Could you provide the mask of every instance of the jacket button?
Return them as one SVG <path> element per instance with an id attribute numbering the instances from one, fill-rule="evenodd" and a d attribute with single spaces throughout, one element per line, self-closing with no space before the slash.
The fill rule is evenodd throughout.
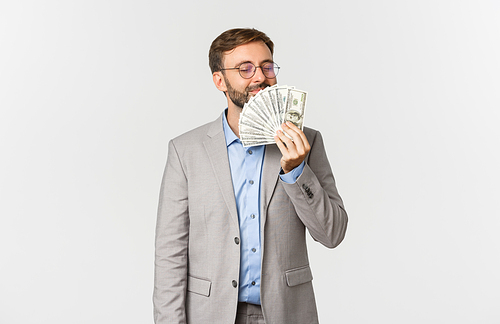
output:
<path id="1" fill-rule="evenodd" d="M 240 239 L 237 237 L 236 238 L 235 236 L 234 241 L 237 245 L 240 243 Z"/>
<path id="2" fill-rule="evenodd" d="M 235 289 L 237 286 L 237 281 L 235 280 L 232 281 L 232 285 Z"/>

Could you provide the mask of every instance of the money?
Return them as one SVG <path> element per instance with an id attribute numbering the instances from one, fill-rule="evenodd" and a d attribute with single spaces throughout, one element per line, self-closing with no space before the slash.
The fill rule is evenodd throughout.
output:
<path id="1" fill-rule="evenodd" d="M 283 131 L 281 126 L 284 122 L 288 121 L 296 125 L 299 129 L 303 130 L 305 109 L 306 110 L 307 92 L 296 89 L 292 86 L 282 86 L 274 85 L 259 92 L 254 96 L 244 105 L 239 121 L 239 128 L 240 138 L 244 147 L 251 146 L 271 144 L 275 143 L 274 137 L 279 129 Z"/>
<path id="2" fill-rule="evenodd" d="M 288 97 L 287 106 L 285 114 L 285 120 L 291 122 L 295 125 L 302 130 L 303 128 L 303 122 L 307 93 L 303 91 L 299 90 L 290 89 L 288 93 Z"/>

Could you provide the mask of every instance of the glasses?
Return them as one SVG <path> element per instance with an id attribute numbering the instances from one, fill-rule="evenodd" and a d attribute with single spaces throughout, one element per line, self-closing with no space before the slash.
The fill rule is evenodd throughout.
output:
<path id="1" fill-rule="evenodd" d="M 263 63 L 261 66 L 256 66 L 248 61 L 247 63 L 242 63 L 239 67 L 233 68 L 229 68 L 221 69 L 221 71 L 226 70 L 239 70 L 239 73 L 242 78 L 247 79 L 251 78 L 255 75 L 257 68 L 260 68 L 265 77 L 271 79 L 275 78 L 278 74 L 280 67 L 276 63 L 270 62 Z"/>

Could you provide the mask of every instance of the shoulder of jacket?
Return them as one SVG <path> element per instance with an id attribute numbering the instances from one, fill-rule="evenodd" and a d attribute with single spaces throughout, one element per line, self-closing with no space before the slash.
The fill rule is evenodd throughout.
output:
<path id="1" fill-rule="evenodd" d="M 307 138 L 310 143 L 314 142 L 314 141 L 318 135 L 321 136 L 320 132 L 319 131 L 312 128 L 310 128 L 306 126 L 305 125 L 303 131 Z"/>
<path id="2" fill-rule="evenodd" d="M 214 121 L 205 124 L 188 131 L 172 139 L 171 142 L 173 142 L 175 146 L 190 146 L 200 144 L 206 139 L 211 129 L 217 127 L 217 123 L 222 121 L 219 118 Z M 222 125 L 221 123 L 220 128 L 222 132 Z"/>

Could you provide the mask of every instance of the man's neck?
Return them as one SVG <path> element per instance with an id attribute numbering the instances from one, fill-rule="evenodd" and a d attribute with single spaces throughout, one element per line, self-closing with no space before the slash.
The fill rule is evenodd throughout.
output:
<path id="1" fill-rule="evenodd" d="M 227 116 L 226 116 L 228 124 L 231 129 L 238 138 L 240 138 L 239 133 L 239 120 L 242 109 L 242 108 L 238 107 L 233 104 L 228 104 L 228 109 Z"/>

